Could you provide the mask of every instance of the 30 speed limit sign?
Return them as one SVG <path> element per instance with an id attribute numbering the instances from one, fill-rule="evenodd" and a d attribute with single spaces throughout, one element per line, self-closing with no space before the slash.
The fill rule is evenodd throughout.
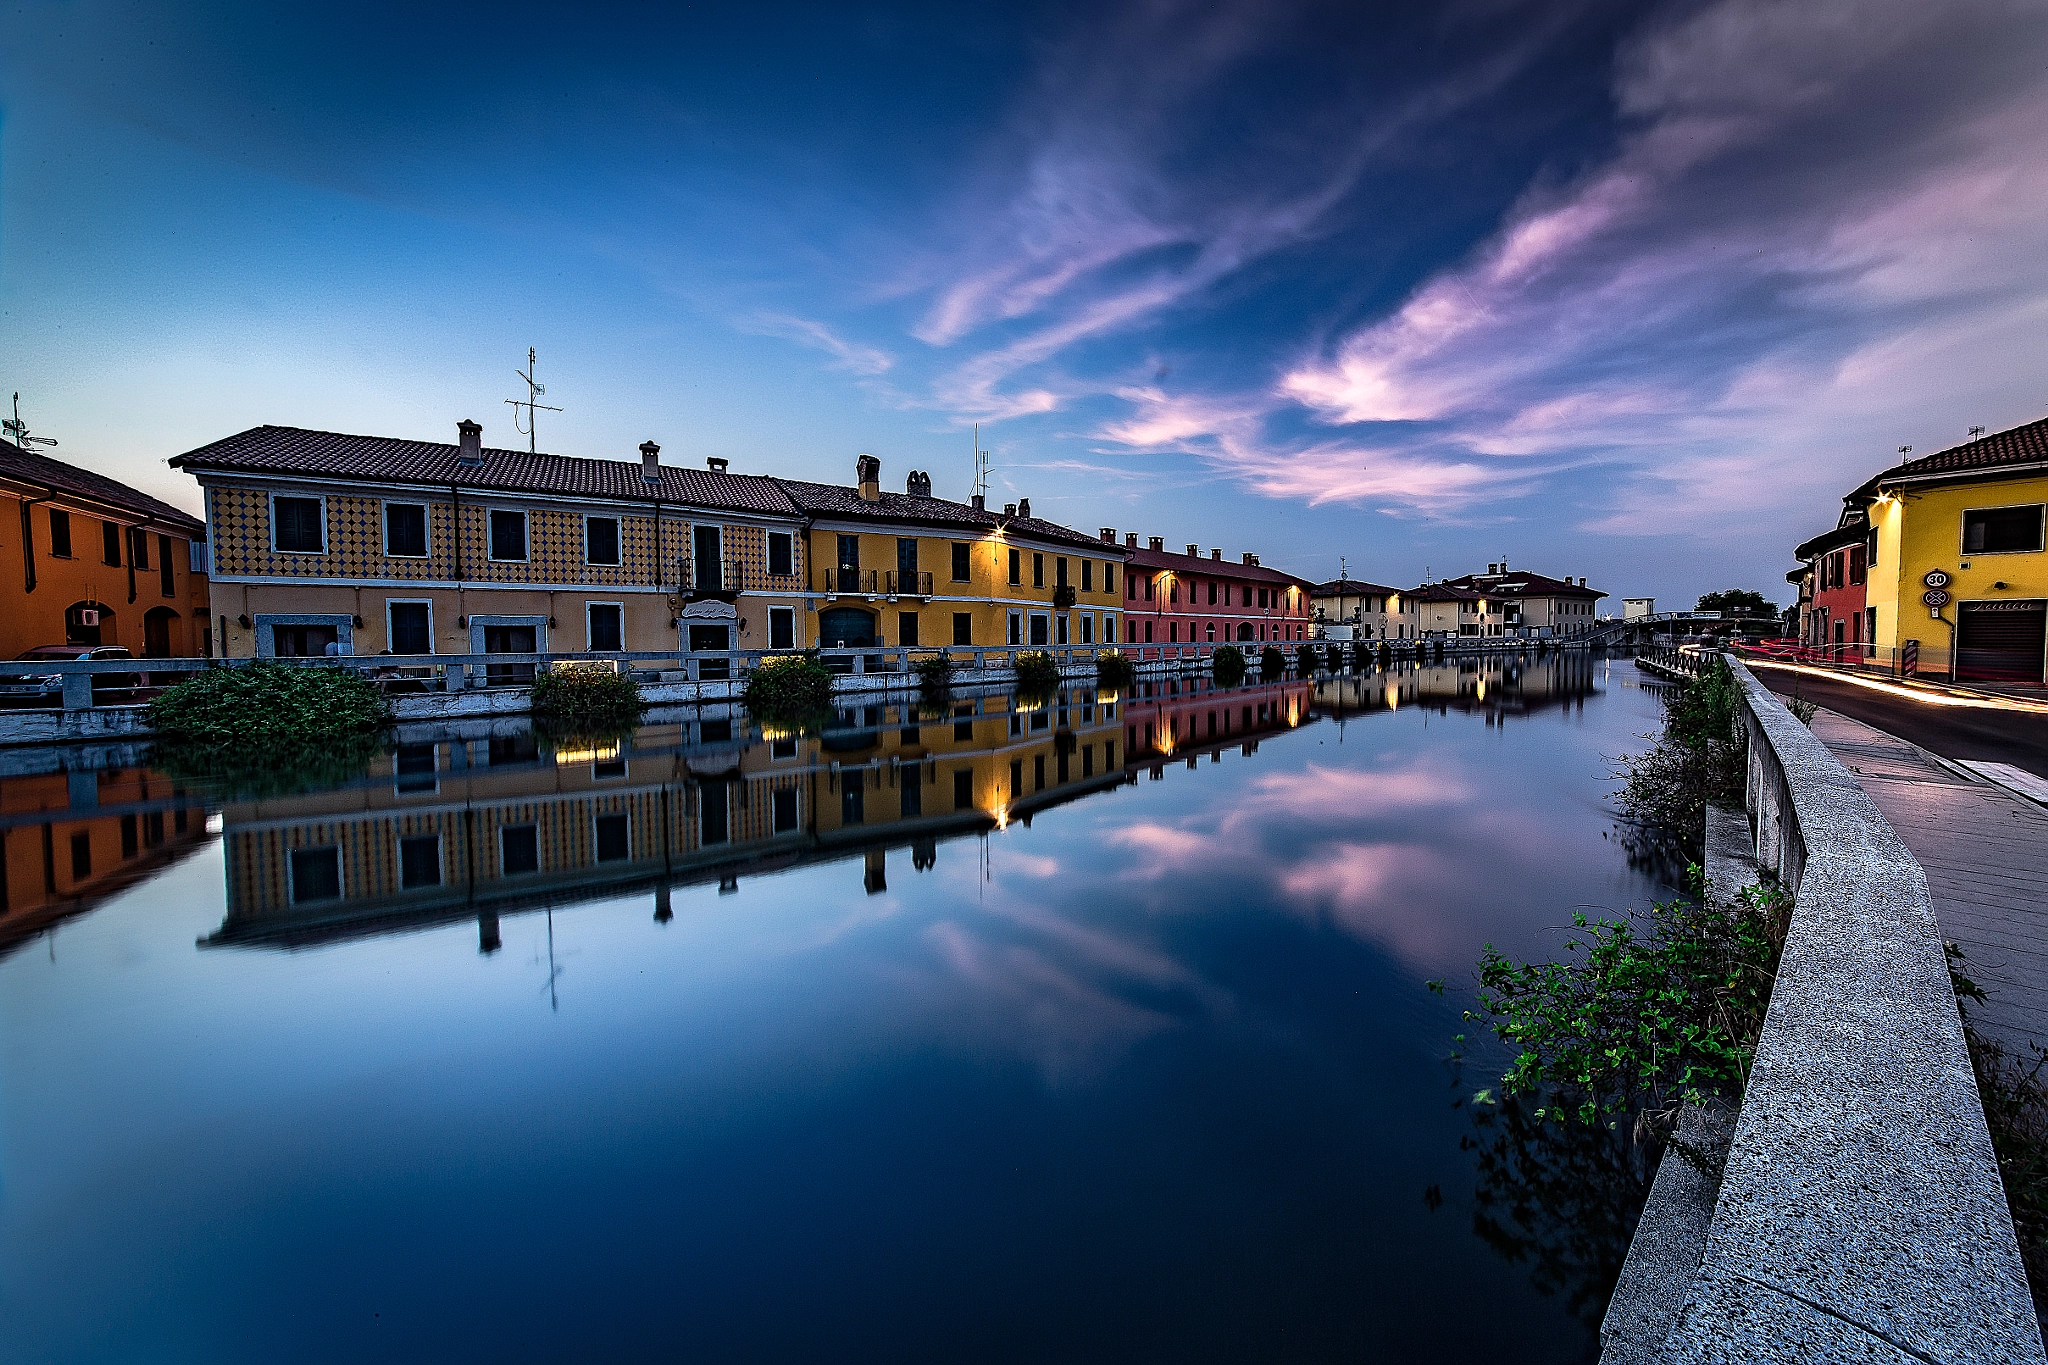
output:
<path id="1" fill-rule="evenodd" d="M 1952 580 L 1948 572 L 1935 568 L 1924 575 L 1923 582 L 1927 588 L 1937 590 L 1946 588 Z"/>

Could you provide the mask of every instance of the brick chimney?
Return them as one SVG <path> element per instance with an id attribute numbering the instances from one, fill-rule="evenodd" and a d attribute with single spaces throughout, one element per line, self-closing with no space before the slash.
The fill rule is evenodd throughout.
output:
<path id="1" fill-rule="evenodd" d="M 648 482 L 659 482 L 661 476 L 658 458 L 660 448 L 658 444 L 650 440 L 642 443 L 639 448 L 642 459 L 642 479 Z"/>
<path id="2" fill-rule="evenodd" d="M 1100 538 L 1104 543 L 1112 545 L 1116 544 L 1117 533 L 1115 528 L 1107 527 L 1102 527 L 1100 533 Z"/>
<path id="3" fill-rule="evenodd" d="M 480 445 L 481 425 L 472 420 L 465 419 L 458 422 L 458 463 L 467 466 L 480 466 L 483 462 Z"/>
<path id="4" fill-rule="evenodd" d="M 861 499 L 868 502 L 879 502 L 881 497 L 879 482 L 881 463 L 875 456 L 863 453 L 857 457 L 856 468 L 858 494 Z"/>
<path id="5" fill-rule="evenodd" d="M 1256 554 L 1249 552 L 1244 552 L 1242 558 L 1243 565 L 1255 567 L 1259 565 L 1259 560 Z"/>
<path id="6" fill-rule="evenodd" d="M 724 473 L 728 471 L 729 462 L 726 458 L 716 457 L 707 457 L 707 467 L 711 472 Z"/>
<path id="7" fill-rule="evenodd" d="M 1193 542 L 1186 545 L 1186 552 L 1189 557 L 1194 558 L 1199 558 L 1199 546 Z"/>
<path id="8" fill-rule="evenodd" d="M 1003 515 L 1008 518 L 1014 518 L 1017 514 L 1017 503 L 1006 503 L 1004 506 Z"/>
<path id="9" fill-rule="evenodd" d="M 1211 561 L 1220 561 L 1222 556 L 1222 552 L 1220 548 L 1212 548 L 1210 552 Z"/>
<path id="10" fill-rule="evenodd" d="M 1017 515 L 1022 518 L 1028 518 L 1032 515 L 1030 506 L 1030 502 L 1028 498 L 1022 498 L 1018 501 L 1017 508 Z"/>
<path id="11" fill-rule="evenodd" d="M 1163 537 L 1157 536 L 1148 537 L 1148 544 L 1151 551 L 1163 553 Z"/>
<path id="12" fill-rule="evenodd" d="M 1137 548 L 1138 542 L 1138 537 L 1137 533 L 1126 533 L 1125 542 L 1126 548 Z"/>
<path id="13" fill-rule="evenodd" d="M 978 512 L 984 512 L 986 509 L 986 501 L 985 494 L 977 492 L 972 495 L 971 500 L 971 504 L 974 510 Z"/>

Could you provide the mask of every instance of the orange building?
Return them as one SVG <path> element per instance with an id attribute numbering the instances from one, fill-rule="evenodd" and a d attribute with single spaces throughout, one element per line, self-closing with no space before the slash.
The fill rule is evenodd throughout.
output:
<path id="1" fill-rule="evenodd" d="M 210 627 L 205 527 L 198 519 L 122 483 L 0 440 L 0 658 L 11 659 L 34 647 L 66 644 L 123 645 L 138 657 L 197 657 L 208 653 Z"/>

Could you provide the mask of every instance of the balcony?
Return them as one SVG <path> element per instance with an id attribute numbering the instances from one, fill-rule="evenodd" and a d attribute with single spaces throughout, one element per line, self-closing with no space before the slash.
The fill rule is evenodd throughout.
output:
<path id="1" fill-rule="evenodd" d="M 738 559 L 695 561 L 688 555 L 677 560 L 677 581 L 685 601 L 708 599 L 731 601 L 740 591 L 801 592 L 804 580 L 796 574 L 771 574 L 761 567 Z"/>
<path id="2" fill-rule="evenodd" d="M 885 591 L 892 595 L 930 597 L 933 592 L 933 576 L 930 572 L 914 571 L 890 571 L 885 574 Z"/>
<path id="3" fill-rule="evenodd" d="M 843 566 L 821 570 L 819 590 L 829 595 L 878 595 L 882 590 L 881 577 L 878 571 Z"/>

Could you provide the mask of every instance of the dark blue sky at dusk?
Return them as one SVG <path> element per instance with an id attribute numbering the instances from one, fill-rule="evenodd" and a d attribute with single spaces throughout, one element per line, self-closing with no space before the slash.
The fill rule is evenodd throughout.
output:
<path id="1" fill-rule="evenodd" d="M 197 508 L 166 457 L 261 422 L 451 441 L 457 418 L 480 419 L 488 444 L 521 445 L 505 403 L 530 344 L 559 417 L 542 414 L 542 449 L 626 460 L 650 436 L 675 463 L 723 455 L 739 470 L 850 482 L 856 452 L 879 455 L 889 487 L 924 468 L 942 495 L 967 495 L 974 421 L 994 459 L 991 493 L 1088 530 L 1105 524 L 1327 576 L 1409 583 L 1498 560 L 1673 601 L 1734 584 L 1785 597 L 1791 544 L 1832 524 L 1840 495 L 1910 443 L 1921 454 L 2048 413 L 2048 7 L 1977 0 L 1709 0 L 1695 4 L 1197 5 L 663 10 L 112 5 L 21 5 L 0 16 L 0 380 L 60 455 Z"/>

